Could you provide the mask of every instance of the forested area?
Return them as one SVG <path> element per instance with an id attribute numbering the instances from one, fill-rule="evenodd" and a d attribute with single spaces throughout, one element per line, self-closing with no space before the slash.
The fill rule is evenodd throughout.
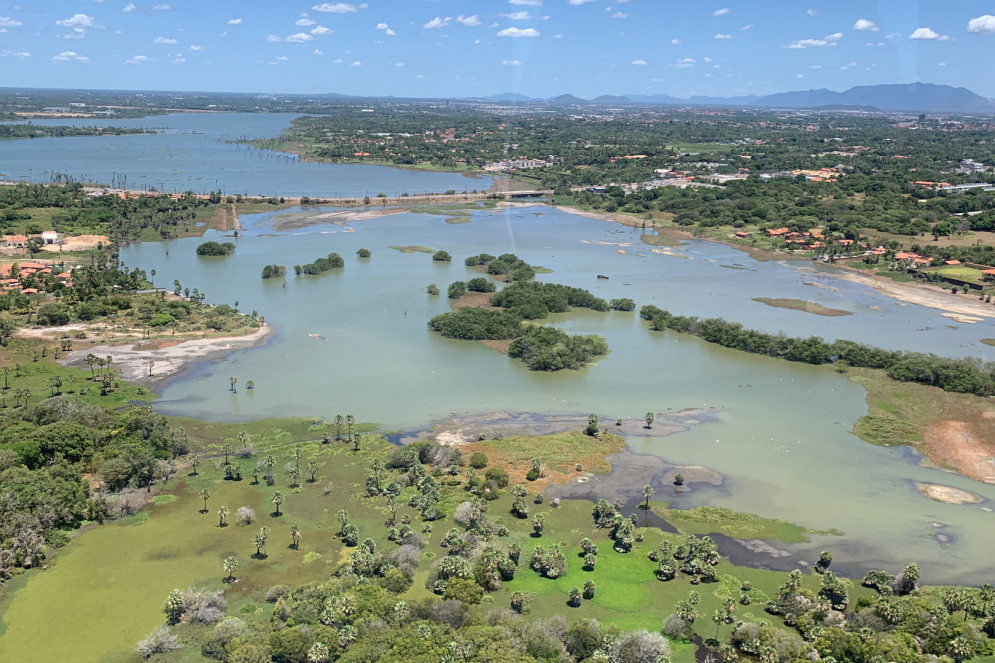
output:
<path id="1" fill-rule="evenodd" d="M 839 340 L 829 343 L 818 337 L 799 338 L 766 333 L 744 328 L 742 324 L 715 318 L 701 320 L 696 317 L 678 316 L 652 305 L 641 307 L 640 316 L 650 322 L 651 329 L 659 331 L 670 330 L 699 337 L 706 341 L 737 350 L 811 364 L 836 364 L 840 366 L 853 366 L 882 369 L 894 380 L 935 386 L 948 391 L 986 396 L 995 395 L 995 367 L 972 359 L 952 359 L 921 353 L 882 350 L 847 340 Z"/>
<path id="2" fill-rule="evenodd" d="M 51 137 L 86 136 L 117 135 L 125 135 L 153 133 L 153 131 L 142 128 L 104 127 L 53 126 L 45 125 L 36 125 L 30 123 L 26 124 L 0 124 L 0 139 L 17 139 Z"/>

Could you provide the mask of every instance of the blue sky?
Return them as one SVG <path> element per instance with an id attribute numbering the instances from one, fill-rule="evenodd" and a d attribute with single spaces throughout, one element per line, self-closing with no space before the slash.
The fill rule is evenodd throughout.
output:
<path id="1" fill-rule="evenodd" d="M 855 85 L 920 81 L 965 86 L 985 96 L 995 97 L 995 76 L 989 68 L 995 52 L 995 0 L 922 1 L 722 0 L 370 0 L 360 3 L 283 0 L 24 0 L 18 3 L 0 2 L 0 86 L 308 93 L 415 96 L 480 96 L 510 91 L 538 97 L 570 93 L 587 98 L 602 94 L 741 95 L 826 87 L 840 91 Z"/>

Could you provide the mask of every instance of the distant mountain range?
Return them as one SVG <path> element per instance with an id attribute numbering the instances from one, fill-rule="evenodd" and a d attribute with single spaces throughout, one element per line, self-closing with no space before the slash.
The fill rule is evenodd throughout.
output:
<path id="1" fill-rule="evenodd" d="M 788 92 L 762 96 L 716 97 L 698 96 L 682 99 L 663 94 L 651 95 L 603 95 L 591 100 L 586 100 L 567 94 L 547 99 L 529 98 L 519 94 L 507 93 L 486 98 L 495 101 L 530 103 L 543 103 L 554 106 L 613 105 L 675 105 L 744 106 L 778 108 L 840 109 L 927 112 L 995 113 L 995 101 L 981 96 L 963 87 L 922 83 L 888 84 L 854 87 L 842 92 L 823 89 Z"/>

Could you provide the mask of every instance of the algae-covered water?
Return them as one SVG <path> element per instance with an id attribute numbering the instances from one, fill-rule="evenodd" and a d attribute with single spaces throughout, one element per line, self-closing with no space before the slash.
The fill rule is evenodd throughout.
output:
<path id="1" fill-rule="evenodd" d="M 157 270 L 156 282 L 201 288 L 210 300 L 260 312 L 277 330 L 268 344 L 201 366 L 165 387 L 156 407 L 163 412 L 217 420 L 253 419 L 266 416 L 354 414 L 358 420 L 380 422 L 386 430 L 412 429 L 454 415 L 503 409 L 557 414 L 596 412 L 606 417 L 641 417 L 646 412 L 711 407 L 717 420 L 665 439 L 630 437 L 632 450 L 657 455 L 672 463 L 707 466 L 725 476 L 721 487 L 699 486 L 684 504 L 711 504 L 788 520 L 820 530 L 837 528 L 846 534 L 813 543 L 833 547 L 856 566 L 892 568 L 913 558 L 922 564 L 927 581 L 966 581 L 994 568 L 987 552 L 995 543 L 990 506 L 995 498 L 995 487 L 922 466 L 910 450 L 873 447 L 851 435 L 852 425 L 866 410 L 863 388 L 829 370 L 730 351 L 679 335 L 654 333 L 633 313 L 585 311 L 556 316 L 549 321 L 570 332 L 601 334 L 612 351 L 596 365 L 580 371 L 537 373 L 482 345 L 445 339 L 427 331 L 426 321 L 449 308 L 447 299 L 426 294 L 429 282 L 440 286 L 479 275 L 462 264 L 468 254 L 514 252 L 533 264 L 553 269 L 539 279 L 587 288 L 604 298 L 627 297 L 684 314 L 720 316 L 768 331 L 849 338 L 879 346 L 991 359 L 995 350 L 979 342 L 992 334 L 992 323 L 955 324 L 935 310 L 896 302 L 838 277 L 833 270 L 795 263 L 757 262 L 725 246 L 694 241 L 660 254 L 640 242 L 640 231 L 535 206 L 477 212 L 469 224 L 446 224 L 443 217 L 407 213 L 354 223 L 351 227 L 319 225 L 284 234 L 270 230 L 277 212 L 241 218 L 246 228 L 232 257 L 204 259 L 194 255 L 199 238 L 130 246 L 121 253 L 126 264 Z M 958 506 L 932 502 L 915 490 L 914 481 L 952 485 L 984 496 L 983 504 Z M 852 311 L 853 315 L 831 318 L 772 308 L 751 300 L 756 296 L 797 298 Z M 345 269 L 317 277 L 293 277 L 293 267 L 334 251 L 346 258 Z M 437 263 L 424 253 L 403 253 L 389 247 L 411 245 L 445 249 L 455 257 L 452 263 Z M 286 264 L 290 275 L 284 281 L 259 279 L 263 265 Z M 253 392 L 229 393 L 229 376 L 256 382 Z M 361 246 L 373 252 L 365 261 L 354 254 Z"/>

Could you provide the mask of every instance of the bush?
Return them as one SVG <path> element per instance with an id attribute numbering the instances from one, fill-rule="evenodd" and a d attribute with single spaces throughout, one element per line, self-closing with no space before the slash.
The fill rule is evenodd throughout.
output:
<path id="1" fill-rule="evenodd" d="M 487 466 L 488 462 L 488 457 L 482 452 L 474 452 L 469 459 L 469 463 L 470 467 L 477 469 L 481 469 Z"/>
<path id="2" fill-rule="evenodd" d="M 43 305 L 39 308 L 36 317 L 38 323 L 42 325 L 63 325 L 68 323 L 70 319 L 70 311 L 68 307 L 62 304 L 51 302 Z"/>
<path id="3" fill-rule="evenodd" d="M 476 277 L 466 282 L 466 287 L 469 291 L 480 292 L 493 292 L 497 289 L 495 285 L 484 277 Z"/>
<path id="4" fill-rule="evenodd" d="M 509 483 L 509 475 L 504 469 L 498 468 L 489 468 L 485 474 L 485 478 L 488 482 L 492 481 L 496 484 L 498 488 L 506 488 Z"/>
<path id="5" fill-rule="evenodd" d="M 178 637 L 171 633 L 169 627 L 158 627 L 152 631 L 150 635 L 137 644 L 137 651 L 143 658 L 147 659 L 156 654 L 182 649 L 183 645 L 179 641 Z"/>
<path id="6" fill-rule="evenodd" d="M 363 248 L 361 248 L 357 250 L 356 254 L 361 258 L 368 258 L 371 256 L 371 252 L 367 249 Z"/>
<path id="7" fill-rule="evenodd" d="M 448 299 L 457 299 L 465 295 L 467 290 L 467 283 L 460 281 L 451 283 L 448 289 Z"/>
<path id="8" fill-rule="evenodd" d="M 286 273 L 286 267 L 282 265 L 270 264 L 272 265 L 267 265 L 263 268 L 261 276 L 264 279 L 284 277 Z"/>
<path id="9" fill-rule="evenodd" d="M 428 294 L 433 295 L 437 295 L 441 292 L 438 287 L 435 283 L 432 283 L 427 286 L 427 290 Z"/>
<path id="10" fill-rule="evenodd" d="M 452 258 L 450 254 L 443 250 L 439 250 L 433 254 L 433 261 L 442 262 L 451 262 Z"/>
<path id="11" fill-rule="evenodd" d="M 199 245 L 196 250 L 196 254 L 200 256 L 226 256 L 234 253 L 236 246 L 231 242 L 220 243 L 213 241 L 208 241 Z"/>
<path id="12" fill-rule="evenodd" d="M 636 307 L 634 301 L 628 298 L 621 298 L 617 299 L 613 299 L 609 302 L 609 306 L 614 310 L 629 312 L 634 311 Z"/>

